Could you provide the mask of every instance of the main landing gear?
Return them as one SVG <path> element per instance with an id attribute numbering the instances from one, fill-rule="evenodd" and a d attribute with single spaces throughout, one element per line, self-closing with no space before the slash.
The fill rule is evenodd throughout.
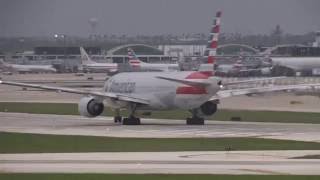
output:
<path id="1" fill-rule="evenodd" d="M 115 116 L 114 118 L 114 122 L 117 123 L 121 123 L 122 121 L 122 116 Z"/>
<path id="2" fill-rule="evenodd" d="M 191 109 L 192 117 L 186 119 L 186 124 L 189 125 L 204 125 L 204 118 L 198 116 L 198 111 L 197 109 L 193 109 L 192 111 Z"/>
<path id="3" fill-rule="evenodd" d="M 132 105 L 130 109 L 131 111 L 130 116 L 126 118 L 122 118 L 120 115 L 120 112 L 118 108 L 116 111 L 116 116 L 114 118 L 114 122 L 117 123 L 121 123 L 121 121 L 123 125 L 140 125 L 141 123 L 140 118 L 135 117 L 136 105 L 134 105 L 136 104 Z"/>
<path id="4" fill-rule="evenodd" d="M 122 121 L 122 116 L 120 114 L 120 110 L 118 109 L 115 110 L 114 122 L 117 123 L 121 123 Z"/>
<path id="5" fill-rule="evenodd" d="M 127 118 L 124 118 L 123 121 L 123 125 L 140 125 L 141 123 L 140 118 L 135 117 L 135 116 L 132 115 Z"/>
<path id="6" fill-rule="evenodd" d="M 134 116 L 130 116 L 126 118 L 122 118 L 122 116 L 115 116 L 114 118 L 114 122 L 116 123 L 120 123 L 120 124 L 122 123 L 124 125 L 139 125 L 141 124 L 140 120 L 141 119 Z"/>

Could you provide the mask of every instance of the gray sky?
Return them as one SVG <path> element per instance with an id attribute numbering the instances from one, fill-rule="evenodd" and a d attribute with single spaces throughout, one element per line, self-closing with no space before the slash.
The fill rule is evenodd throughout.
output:
<path id="1" fill-rule="evenodd" d="M 222 32 L 230 33 L 237 32 L 248 34 L 269 33 L 278 23 L 287 32 L 297 34 L 320 30 L 320 23 L 319 19 L 320 15 L 320 0 L 0 0 L 0 36 L 50 36 L 55 33 L 61 33 L 71 35 L 87 36 L 92 32 L 88 21 L 93 17 L 98 18 L 99 23 L 96 29 L 97 33 L 102 34 L 124 34 L 133 35 L 168 34 L 197 33 L 207 33 L 211 24 L 211 20 L 218 8 L 223 11 L 222 24 Z"/>

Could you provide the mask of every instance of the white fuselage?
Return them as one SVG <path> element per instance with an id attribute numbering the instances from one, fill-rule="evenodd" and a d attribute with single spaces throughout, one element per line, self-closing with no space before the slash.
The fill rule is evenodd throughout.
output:
<path id="1" fill-rule="evenodd" d="M 83 68 L 91 71 L 101 71 L 110 72 L 114 72 L 118 70 L 118 64 L 116 63 L 93 63 L 91 64 L 85 64 L 84 63 Z"/>
<path id="2" fill-rule="evenodd" d="M 142 64 L 138 67 L 142 70 L 149 71 L 178 71 L 179 69 L 179 65 L 177 64 L 157 64 L 147 63 L 149 64 L 145 63 L 147 64 Z"/>
<path id="3" fill-rule="evenodd" d="M 157 76 L 163 76 L 180 79 L 191 79 L 195 81 L 202 81 L 205 79 L 192 79 L 192 75 L 193 76 L 200 72 L 189 71 L 191 72 L 184 71 L 186 72 L 141 72 L 121 73 L 114 76 L 109 79 L 106 83 L 104 87 L 104 92 L 110 92 L 119 94 L 128 95 L 143 99 L 147 99 L 151 104 L 148 106 L 140 107 L 140 109 L 154 110 L 155 109 L 159 110 L 176 109 L 190 109 L 198 107 L 207 101 L 219 90 L 219 86 L 217 85 L 218 79 L 216 78 L 209 78 L 213 82 L 211 86 L 205 88 L 203 87 L 192 87 L 184 84 L 161 79 L 157 78 Z M 116 108 L 127 106 L 127 104 L 117 104 L 114 102 L 109 101 L 106 105 Z"/>
<path id="4" fill-rule="evenodd" d="M 10 64 L 6 64 L 5 67 L 9 69 L 12 69 L 13 71 L 24 72 L 56 72 L 56 69 L 54 68 L 50 65 L 26 65 Z"/>
<path id="5" fill-rule="evenodd" d="M 302 71 L 306 70 L 319 69 L 320 67 L 320 57 L 276 57 L 272 58 L 272 65 L 275 66 L 282 66 L 290 68 L 296 71 Z"/>
<path id="6" fill-rule="evenodd" d="M 150 63 L 146 63 L 139 60 L 129 60 L 129 64 L 130 64 L 132 68 L 136 68 L 143 71 L 179 71 L 180 69 L 179 64 L 168 64 Z"/>

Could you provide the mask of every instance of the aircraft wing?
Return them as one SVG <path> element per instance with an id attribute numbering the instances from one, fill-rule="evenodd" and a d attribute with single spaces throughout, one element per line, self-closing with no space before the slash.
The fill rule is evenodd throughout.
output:
<path id="1" fill-rule="evenodd" d="M 210 101 L 212 101 L 220 99 L 225 98 L 242 95 L 261 94 L 261 93 L 274 92 L 281 91 L 292 90 L 315 89 L 315 87 L 320 87 L 320 86 L 319 82 L 318 84 L 301 84 L 297 85 L 269 86 L 261 87 L 249 88 L 241 89 L 227 90 L 223 90 L 219 91 L 216 95 L 211 98 Z"/>
<path id="2" fill-rule="evenodd" d="M 129 102 L 142 104 L 147 105 L 149 104 L 149 101 L 145 99 L 135 97 L 121 94 L 106 92 L 91 91 L 76 89 L 71 88 L 57 87 L 44 85 L 32 84 L 15 82 L 7 81 L 1 81 L 0 79 L 0 84 L 15 86 L 33 88 L 47 90 L 59 92 L 63 92 L 76 94 L 85 95 L 89 95 L 104 98 L 104 99 L 109 98 L 115 100 L 117 100 Z"/>

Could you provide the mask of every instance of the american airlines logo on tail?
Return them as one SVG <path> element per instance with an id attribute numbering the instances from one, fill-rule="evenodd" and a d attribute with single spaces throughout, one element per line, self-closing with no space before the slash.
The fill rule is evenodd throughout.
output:
<path id="1" fill-rule="evenodd" d="M 128 48 L 128 52 L 129 64 L 133 67 L 139 67 L 142 63 L 137 57 L 134 51 L 132 50 L 134 49 Z"/>
<path id="2" fill-rule="evenodd" d="M 205 55 L 207 58 L 207 63 L 212 64 L 214 64 L 215 63 L 218 44 L 218 40 L 220 31 L 221 17 L 222 13 L 223 12 L 219 11 L 216 13 L 216 17 L 213 24 L 209 39 L 205 53 Z"/>
<path id="3" fill-rule="evenodd" d="M 207 59 L 207 64 L 201 64 L 199 68 L 199 71 L 209 76 L 213 76 L 214 74 L 213 70 L 215 69 L 216 56 L 218 44 L 218 40 L 220 31 L 221 18 L 222 12 L 220 11 L 219 10 L 216 14 L 216 16 L 213 23 L 208 42 L 204 55 Z"/>

